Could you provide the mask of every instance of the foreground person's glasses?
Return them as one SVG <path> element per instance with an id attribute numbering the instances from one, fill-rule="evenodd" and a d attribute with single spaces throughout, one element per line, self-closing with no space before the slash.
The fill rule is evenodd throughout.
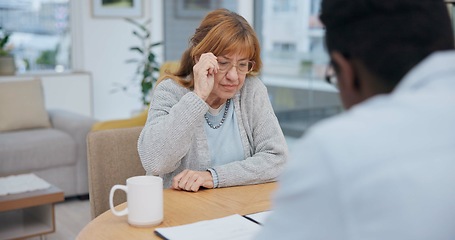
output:
<path id="1" fill-rule="evenodd" d="M 253 69 L 255 62 L 253 61 L 241 61 L 236 63 L 238 64 L 233 64 L 232 62 L 224 61 L 218 61 L 219 68 L 219 72 L 221 73 L 225 73 L 229 71 L 232 67 L 236 67 L 236 69 L 239 74 L 246 74 L 250 73 Z"/>
<path id="2" fill-rule="evenodd" d="M 335 72 L 332 64 L 328 64 L 325 73 L 325 81 L 330 84 L 336 87 L 337 87 L 337 80 Z"/>

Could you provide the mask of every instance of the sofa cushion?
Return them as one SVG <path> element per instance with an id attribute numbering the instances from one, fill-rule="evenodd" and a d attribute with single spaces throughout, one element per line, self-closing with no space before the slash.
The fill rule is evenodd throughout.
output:
<path id="1" fill-rule="evenodd" d="M 37 79 L 33 80 L 0 82 L 0 132 L 10 131 L 22 129 L 35 128 L 47 128 L 51 126 L 48 114 L 45 108 L 42 86 L 40 80 Z"/>
<path id="2" fill-rule="evenodd" d="M 62 131 L 49 128 L 47 129 L 35 129 L 0 133 L 0 176 L 34 171 L 75 164 L 76 160 L 76 144 L 71 136 Z"/>

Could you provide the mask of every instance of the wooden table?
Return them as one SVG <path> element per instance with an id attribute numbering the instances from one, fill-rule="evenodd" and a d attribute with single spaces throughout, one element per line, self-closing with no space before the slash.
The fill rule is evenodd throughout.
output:
<path id="1" fill-rule="evenodd" d="M 82 240 L 89 239 L 162 239 L 154 234 L 154 229 L 158 227 L 165 227 L 174 226 L 191 223 L 203 220 L 208 220 L 228 216 L 236 213 L 243 215 L 269 210 L 271 195 L 277 186 L 276 182 L 263 184 L 225 188 L 213 189 L 207 189 L 201 190 L 195 193 L 168 189 L 164 190 L 164 220 L 159 226 L 148 228 L 141 228 L 130 226 L 127 222 L 127 216 L 118 217 L 112 214 L 110 210 L 105 212 L 94 219 L 80 232 L 77 238 Z M 123 209 L 126 203 L 123 203 L 115 208 Z"/>
<path id="2" fill-rule="evenodd" d="M 0 197 L 0 239 L 6 239 L 27 238 L 55 232 L 55 224 L 54 203 L 59 202 L 64 200 L 64 194 L 58 187 L 52 186 L 47 189 L 15 194 L 12 194 Z"/>

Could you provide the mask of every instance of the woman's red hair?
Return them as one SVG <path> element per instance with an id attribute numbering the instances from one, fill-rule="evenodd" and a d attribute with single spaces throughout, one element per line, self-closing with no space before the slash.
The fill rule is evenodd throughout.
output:
<path id="1" fill-rule="evenodd" d="M 199 26 L 190 40 L 188 49 L 183 53 L 180 64 L 180 68 L 174 74 L 165 76 L 163 78 L 171 78 L 177 81 L 182 85 L 188 88 L 192 88 L 194 84 L 193 79 L 193 67 L 200 56 L 204 53 L 211 52 L 216 56 L 221 56 L 235 53 L 244 56 L 255 63 L 253 71 L 247 75 L 253 75 L 258 73 L 263 65 L 260 56 L 260 48 L 258 39 L 254 30 L 244 18 L 237 13 L 224 9 L 217 9 L 207 14 Z"/>

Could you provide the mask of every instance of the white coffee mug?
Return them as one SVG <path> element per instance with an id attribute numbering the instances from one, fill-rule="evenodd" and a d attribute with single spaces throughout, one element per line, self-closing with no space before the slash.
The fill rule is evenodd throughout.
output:
<path id="1" fill-rule="evenodd" d="M 155 176 L 135 176 L 127 179 L 126 181 L 126 185 L 114 185 L 111 189 L 109 198 L 110 208 L 114 215 L 121 216 L 128 214 L 128 223 L 133 226 L 144 227 L 154 226 L 160 224 L 163 220 L 163 182 L 162 178 Z M 114 194 L 117 189 L 125 191 L 127 196 L 127 207 L 120 211 L 115 210 L 113 203 Z"/>

